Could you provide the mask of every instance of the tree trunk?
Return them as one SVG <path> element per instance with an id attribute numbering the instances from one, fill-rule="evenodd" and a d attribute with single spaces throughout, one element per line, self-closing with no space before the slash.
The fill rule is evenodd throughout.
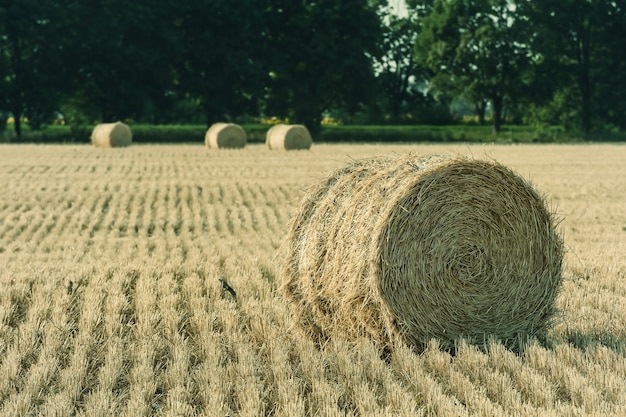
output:
<path id="1" fill-rule="evenodd" d="M 581 32 L 580 55 L 580 74 L 579 83 L 581 92 L 582 106 L 582 128 L 585 135 L 589 134 L 592 128 L 592 107 L 591 103 L 592 99 L 592 92 L 590 72 L 591 63 L 590 62 L 590 30 L 587 24 L 583 24 Z"/>
<path id="2" fill-rule="evenodd" d="M 493 131 L 495 135 L 499 134 L 501 130 L 502 121 L 503 97 L 495 94 L 492 98 L 493 116 Z"/>
<path id="3" fill-rule="evenodd" d="M 22 139 L 21 118 L 22 116 L 21 109 L 15 108 L 12 111 L 14 119 L 14 130 L 18 141 Z"/>
<path id="4" fill-rule="evenodd" d="M 316 109 L 318 106 L 309 104 L 305 104 L 296 108 L 294 114 L 295 118 L 294 122 L 299 123 L 305 125 L 311 134 L 314 138 L 318 136 L 321 131 L 321 110 Z"/>
<path id="5" fill-rule="evenodd" d="M 487 104 L 484 100 L 480 100 L 479 102 L 475 103 L 475 112 L 478 117 L 480 127 L 481 125 L 482 127 L 485 123 L 486 104 Z"/>
<path id="6" fill-rule="evenodd" d="M 9 96 L 9 106 L 14 118 L 14 130 L 18 141 L 21 140 L 22 133 L 21 124 L 21 118 L 23 110 L 23 105 L 22 98 L 23 94 L 22 87 L 22 79 L 23 75 L 20 70 L 22 67 L 22 49 L 17 35 L 14 33 L 9 36 L 10 47 L 9 50 L 11 72 L 13 72 L 13 81 L 9 83 L 11 84 Z"/>
<path id="7" fill-rule="evenodd" d="M 303 119 L 303 123 L 307 128 L 310 132 L 313 137 L 317 138 L 321 132 L 321 116 L 319 115 L 311 115 L 305 119 Z"/>

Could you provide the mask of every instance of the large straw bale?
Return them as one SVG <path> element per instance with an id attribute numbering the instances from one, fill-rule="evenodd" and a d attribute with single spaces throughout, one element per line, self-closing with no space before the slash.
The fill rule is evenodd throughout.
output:
<path id="1" fill-rule="evenodd" d="M 233 123 L 214 123 L 207 131 L 205 137 L 205 145 L 211 149 L 226 148 L 245 148 L 247 141 L 247 134 L 241 126 Z"/>
<path id="2" fill-rule="evenodd" d="M 464 338 L 484 347 L 488 339 L 495 338 L 514 350 L 529 336 L 544 336 L 555 313 L 555 299 L 561 285 L 562 241 L 555 229 L 555 220 L 544 200 L 529 183 L 508 168 L 498 163 L 455 156 L 428 156 L 407 155 L 359 160 L 333 173 L 308 191 L 293 221 L 285 246 L 285 266 L 282 278 L 282 290 L 293 306 L 296 322 L 320 343 L 335 336 L 353 339 L 367 335 L 382 348 L 390 348 L 399 339 L 422 351 L 431 338 L 439 339 L 444 348 L 453 349 L 456 340 Z"/>
<path id="3" fill-rule="evenodd" d="M 268 129 L 266 136 L 266 143 L 269 149 L 276 150 L 284 149 L 285 150 L 289 150 L 310 149 L 313 143 L 312 138 L 307 128 L 302 125 L 296 125 L 278 124 Z"/>
<path id="4" fill-rule="evenodd" d="M 132 133 L 128 125 L 118 121 L 114 123 L 105 123 L 96 125 L 92 132 L 91 139 L 92 144 L 97 147 L 122 147 L 131 145 L 132 141 Z"/>

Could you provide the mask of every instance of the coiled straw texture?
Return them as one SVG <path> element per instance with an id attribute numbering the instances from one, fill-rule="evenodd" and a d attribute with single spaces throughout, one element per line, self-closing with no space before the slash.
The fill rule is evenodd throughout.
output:
<path id="1" fill-rule="evenodd" d="M 312 138 L 307 128 L 303 125 L 295 125 L 277 124 L 268 129 L 266 136 L 266 144 L 270 150 L 297 150 L 310 149 L 313 143 Z"/>
<path id="2" fill-rule="evenodd" d="M 337 336 L 350 339 L 367 336 L 383 349 L 392 348 L 397 338 L 422 351 L 431 339 L 439 339 L 441 347 L 453 349 L 456 341 L 462 338 L 484 347 L 489 339 L 499 339 L 510 349 L 518 349 L 528 336 L 544 336 L 555 313 L 555 300 L 561 285 L 563 247 L 552 213 L 547 209 L 544 198 L 526 181 L 510 169 L 498 163 L 461 157 L 404 155 L 360 160 L 336 171 L 308 191 L 292 223 L 286 244 L 282 288 L 294 311 L 297 323 L 320 343 Z"/>
<path id="3" fill-rule="evenodd" d="M 92 144 L 96 147 L 103 147 L 107 148 L 112 147 L 124 147 L 132 145 L 132 132 L 129 126 L 119 121 L 114 123 L 105 123 L 96 125 L 92 131 L 91 140 Z"/>
<path id="4" fill-rule="evenodd" d="M 247 134 L 241 126 L 233 123 L 213 123 L 207 131 L 205 135 L 205 145 L 209 148 L 213 149 L 228 148 L 244 148 L 247 143 Z"/>

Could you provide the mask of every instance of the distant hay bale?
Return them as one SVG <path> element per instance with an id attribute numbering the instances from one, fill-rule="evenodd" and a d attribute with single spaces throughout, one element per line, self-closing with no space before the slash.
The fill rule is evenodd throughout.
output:
<path id="1" fill-rule="evenodd" d="M 207 131 L 205 137 L 205 145 L 211 149 L 226 148 L 245 148 L 247 141 L 247 134 L 241 126 L 233 123 L 214 123 Z"/>
<path id="2" fill-rule="evenodd" d="M 555 229 L 555 218 L 546 208 L 544 199 L 524 180 L 502 164 L 460 157 L 407 155 L 400 157 L 382 157 L 357 161 L 335 172 L 309 190 L 293 220 L 285 246 L 285 264 L 281 287 L 293 307 L 297 323 L 320 343 L 335 336 L 351 339 L 368 335 L 380 348 L 391 348 L 397 337 L 421 351 L 431 338 L 439 339 L 444 348 L 453 349 L 456 340 L 463 338 L 484 347 L 490 338 L 498 339 L 511 349 L 517 349 L 527 336 L 544 336 L 556 311 L 555 300 L 562 282 L 561 270 L 563 253 L 561 238 Z"/>
<path id="3" fill-rule="evenodd" d="M 312 145 L 313 142 L 310 134 L 306 127 L 302 125 L 296 125 L 276 124 L 267 131 L 266 138 L 266 143 L 269 149 L 276 150 L 282 149 L 287 150 L 309 149 Z"/>
<path id="4" fill-rule="evenodd" d="M 131 145 L 132 141 L 132 133 L 128 125 L 118 121 L 114 123 L 105 123 L 96 125 L 92 132 L 91 139 L 92 144 L 97 147 L 123 147 Z"/>

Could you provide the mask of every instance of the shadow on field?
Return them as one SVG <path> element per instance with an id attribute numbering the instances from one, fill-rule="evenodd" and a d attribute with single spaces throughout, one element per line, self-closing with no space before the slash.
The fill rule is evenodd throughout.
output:
<path id="1" fill-rule="evenodd" d="M 565 341 L 569 343 L 578 349 L 585 351 L 590 348 L 600 346 L 604 346 L 621 354 L 626 354 L 626 339 L 622 336 L 618 336 L 608 331 L 601 331 L 589 333 L 574 331 L 566 335 Z"/>

